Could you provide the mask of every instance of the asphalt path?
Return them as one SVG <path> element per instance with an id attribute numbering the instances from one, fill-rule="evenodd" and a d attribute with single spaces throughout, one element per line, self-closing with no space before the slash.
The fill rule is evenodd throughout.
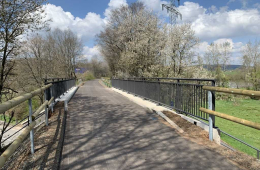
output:
<path id="1" fill-rule="evenodd" d="M 158 170 L 169 169 L 194 169 L 203 170 L 207 169 L 216 170 L 234 170 L 239 168 L 234 165 L 219 154 L 202 146 L 192 142 L 180 136 L 176 131 L 160 122 L 155 114 L 132 102 L 123 96 L 107 88 L 102 87 L 97 80 L 93 81 L 89 81 L 79 89 L 69 104 L 69 110 L 67 120 L 66 132 L 63 149 L 61 167 L 62 170 L 69 169 L 118 170 L 133 169 L 145 169 L 149 170 L 154 169 Z"/>

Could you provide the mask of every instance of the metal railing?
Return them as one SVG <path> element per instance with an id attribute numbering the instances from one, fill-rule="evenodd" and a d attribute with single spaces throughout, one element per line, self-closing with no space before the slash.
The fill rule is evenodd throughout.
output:
<path id="1" fill-rule="evenodd" d="M 1 113 L 5 112 L 14 107 L 28 100 L 29 107 L 28 126 L 22 128 L 26 128 L 24 130 L 14 141 L 2 154 L 0 157 L 0 167 L 3 167 L 8 158 L 11 156 L 20 145 L 29 133 L 30 133 L 31 147 L 31 152 L 34 153 L 34 138 L 33 129 L 36 124 L 35 119 L 35 117 L 38 117 L 40 113 L 43 108 L 47 108 L 48 101 L 45 101 L 37 110 L 33 116 L 32 103 L 32 98 L 37 95 L 41 94 L 52 86 L 52 84 L 48 84 L 50 85 L 45 85 L 45 86 L 32 92 L 22 95 L 13 99 L 0 104 L 0 113 Z M 43 113 L 48 117 L 48 112 Z M 45 109 L 46 112 L 49 109 Z"/>
<path id="2" fill-rule="evenodd" d="M 55 99 L 56 99 L 66 92 L 68 90 L 74 86 L 75 86 L 76 80 L 74 79 L 60 79 L 54 78 L 56 79 L 49 79 L 45 80 L 45 86 L 34 91 L 20 96 L 6 102 L 0 104 L 0 113 L 3 113 L 24 102 L 28 99 L 29 109 L 29 115 L 15 125 L 5 131 L 4 134 L 9 131 L 16 126 L 27 119 L 28 119 L 28 122 L 25 122 L 24 126 L 20 129 L 6 138 L 3 142 L 14 136 L 16 134 L 23 130 L 23 131 L 2 154 L 0 157 L 0 168 L 4 166 L 5 163 L 8 159 L 15 151 L 20 145 L 23 141 L 28 135 L 30 132 L 31 150 L 32 155 L 34 152 L 34 135 L 33 130 L 36 124 L 36 120 L 40 118 L 41 116 L 45 114 L 45 122 L 47 127 L 48 125 L 48 117 L 49 107 L 53 108 Z M 32 98 L 39 94 L 44 94 L 45 100 L 45 101 L 33 114 L 32 103 Z M 44 109 L 46 110 L 42 113 L 41 113 Z"/>
<path id="3" fill-rule="evenodd" d="M 200 107 L 208 107 L 208 95 L 207 91 L 202 88 L 204 85 L 208 85 L 215 86 L 215 80 L 211 79 L 195 79 L 173 78 L 131 78 L 127 79 L 111 79 L 112 86 L 116 88 L 121 89 L 130 93 L 140 96 L 144 98 L 160 104 L 174 109 L 180 113 L 188 115 L 208 121 L 208 114 L 204 113 L 199 110 Z M 212 104 L 214 110 L 215 108 L 215 95 L 210 99 Z"/>
<path id="4" fill-rule="evenodd" d="M 201 107 L 200 110 L 201 111 L 210 115 L 216 116 L 224 119 L 250 127 L 255 129 L 260 130 L 260 124 L 255 122 L 253 122 L 243 119 L 232 116 L 222 113 L 217 112 L 213 110 L 209 107 L 208 109 Z M 260 97 L 260 91 L 255 91 L 239 89 L 225 88 L 219 87 L 203 86 L 203 87 L 204 90 L 208 90 L 209 96 L 214 93 L 217 92 L 227 93 L 232 94 L 242 95 L 254 97 Z M 253 149 L 257 152 L 257 159 L 259 159 L 259 157 L 260 149 L 258 149 L 251 145 L 229 134 L 219 129 L 221 133 L 222 133 L 228 136 L 245 145 Z M 213 138 L 213 125 L 210 121 L 209 123 L 209 138 L 212 142 Z"/>
<path id="5" fill-rule="evenodd" d="M 56 99 L 58 98 L 67 91 L 76 85 L 76 80 L 75 78 L 71 79 L 64 79 L 54 78 L 50 79 L 45 79 L 45 85 L 50 84 L 52 84 L 52 86 L 51 88 L 46 90 L 46 98 L 47 100 L 51 99 L 52 95 L 53 96 L 55 100 Z"/>
<path id="6" fill-rule="evenodd" d="M 111 79 L 112 86 L 119 89 L 147 99 L 165 106 L 174 109 L 180 113 L 189 115 L 195 118 L 200 121 L 204 120 L 208 121 L 209 129 L 209 139 L 213 142 L 213 128 L 217 128 L 219 132 L 224 134 L 249 147 L 257 151 L 257 158 L 259 159 L 260 150 L 249 144 L 223 131 L 215 126 L 215 116 L 218 116 L 224 118 L 230 117 L 221 113 L 215 112 L 215 92 L 221 92 L 233 94 L 248 95 L 246 96 L 256 97 L 260 96 L 260 91 L 255 91 L 215 87 L 215 80 L 209 79 L 197 79 L 175 78 L 131 78 L 127 79 Z M 256 123 L 236 118 L 234 118 L 233 121 L 238 123 L 258 129 L 260 125 Z M 231 119 L 227 119 L 232 121 Z"/>

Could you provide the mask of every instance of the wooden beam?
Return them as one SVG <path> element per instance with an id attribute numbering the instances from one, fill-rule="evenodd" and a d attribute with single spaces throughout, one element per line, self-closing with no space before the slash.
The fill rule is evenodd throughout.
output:
<path id="1" fill-rule="evenodd" d="M 242 95 L 251 96 L 260 97 L 260 91 L 245 90 L 241 89 L 225 88 L 220 87 L 208 86 L 203 86 L 203 88 L 204 90 L 213 91 L 226 93 L 235 94 Z"/>
<path id="2" fill-rule="evenodd" d="M 205 113 L 206 113 L 217 116 L 221 118 L 223 118 L 227 120 L 229 120 L 233 122 L 234 122 L 250 127 L 260 130 L 260 124 L 258 123 L 253 122 L 243 119 L 232 116 L 222 113 L 214 111 L 207 109 L 201 107 L 199 110 Z"/>

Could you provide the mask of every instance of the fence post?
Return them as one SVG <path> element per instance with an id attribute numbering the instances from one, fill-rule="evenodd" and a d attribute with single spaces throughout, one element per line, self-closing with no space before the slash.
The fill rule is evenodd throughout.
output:
<path id="1" fill-rule="evenodd" d="M 215 92 L 212 92 L 212 110 L 215 111 Z M 216 116 L 212 115 L 213 127 L 215 128 L 216 127 L 215 124 L 215 117 Z M 212 86 L 215 86 L 215 81 L 212 81 Z"/>
<path id="2" fill-rule="evenodd" d="M 47 127 L 48 125 L 48 107 L 46 104 L 45 109 L 45 121 Z M 44 92 L 45 102 L 47 99 L 47 90 L 48 89 L 44 90 Z"/>
<path id="3" fill-rule="evenodd" d="M 160 79 L 158 77 L 158 101 L 160 104 Z"/>
<path id="4" fill-rule="evenodd" d="M 64 110 L 67 111 L 68 111 L 68 101 L 66 99 L 64 102 Z"/>
<path id="5" fill-rule="evenodd" d="M 180 81 L 181 80 L 177 79 L 176 91 L 175 96 L 176 94 L 175 99 L 175 108 L 179 109 L 179 105 L 180 101 L 179 103 L 180 90 L 179 92 L 180 88 L 179 85 Z"/>
<path id="6" fill-rule="evenodd" d="M 30 99 L 28 100 L 29 108 L 29 124 L 31 124 L 33 120 L 32 119 L 32 112 L 33 114 L 32 105 L 32 99 Z M 30 136 L 31 146 L 31 153 L 34 154 L 34 135 L 33 128 L 30 132 Z"/>
<path id="7" fill-rule="evenodd" d="M 55 101 L 55 97 L 51 104 L 51 110 L 53 114 L 54 109 L 53 111 Z M 53 86 L 50 87 L 50 92 L 51 98 L 54 97 L 53 94 Z"/>
<path id="8" fill-rule="evenodd" d="M 209 114 L 209 119 L 208 117 L 209 121 L 209 140 L 212 141 L 213 141 L 213 115 Z M 210 91 L 208 91 L 208 109 L 211 110 L 212 110 L 212 105 L 213 107 L 212 102 L 212 92 Z"/>
<path id="9" fill-rule="evenodd" d="M 134 95 L 136 95 L 135 84 L 135 77 L 134 80 Z"/>

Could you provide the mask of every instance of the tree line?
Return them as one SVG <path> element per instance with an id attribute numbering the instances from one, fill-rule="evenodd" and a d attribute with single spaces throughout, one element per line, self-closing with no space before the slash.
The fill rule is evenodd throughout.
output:
<path id="1" fill-rule="evenodd" d="M 242 75 L 242 79 L 236 75 L 230 76 L 227 75 L 227 65 L 231 64 L 232 50 L 232 46 L 229 42 L 215 43 L 211 43 L 203 56 L 196 52 L 200 41 L 189 23 L 185 23 L 173 25 L 163 22 L 161 18 L 152 11 L 147 10 L 142 2 L 137 2 L 126 6 L 122 6 L 113 10 L 108 18 L 104 31 L 97 35 L 97 42 L 101 49 L 100 50 L 108 65 L 112 76 L 117 77 L 172 77 L 195 78 L 216 78 L 218 86 L 228 86 L 230 81 L 244 81 L 251 85 L 247 87 L 259 90 L 260 78 L 259 68 L 260 53 L 259 42 L 253 43 L 249 42 L 241 52 L 243 65 L 242 70 L 237 70 L 238 74 Z"/>

